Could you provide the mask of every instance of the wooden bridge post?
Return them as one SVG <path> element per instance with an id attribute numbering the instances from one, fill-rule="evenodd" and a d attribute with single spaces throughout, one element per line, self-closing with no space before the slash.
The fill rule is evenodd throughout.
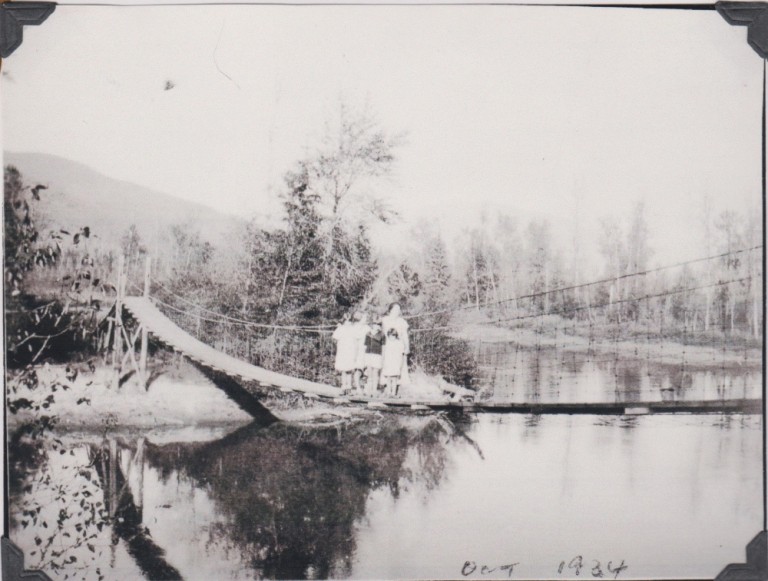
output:
<path id="1" fill-rule="evenodd" d="M 137 443 L 137 449 L 134 461 L 134 466 L 136 470 L 136 481 L 137 485 L 135 494 L 134 495 L 134 501 L 136 506 L 139 510 L 140 522 L 143 522 L 144 479 L 144 474 L 145 438 L 141 437 Z"/>
<path id="2" fill-rule="evenodd" d="M 108 513 L 112 518 L 116 515 L 118 501 L 117 486 L 117 473 L 118 453 L 117 442 L 112 436 L 108 440 L 108 469 L 109 473 L 108 480 L 109 508 Z"/>
<path id="3" fill-rule="evenodd" d="M 140 379 L 145 386 L 148 378 L 146 370 L 148 343 L 148 330 L 146 325 L 142 325 L 141 332 L 141 340 L 139 366 L 140 374 L 141 375 Z M 151 255 L 147 255 L 145 264 L 144 281 L 144 297 L 148 299 L 150 291 L 150 289 Z"/>
<path id="4" fill-rule="evenodd" d="M 119 377 L 122 358 L 122 303 L 124 288 L 123 280 L 124 274 L 124 257 L 121 253 L 118 260 L 118 267 L 116 287 L 117 293 L 115 307 L 115 318 L 113 330 L 113 341 L 112 364 L 114 370 L 115 380 L 115 388 L 119 383 Z"/>

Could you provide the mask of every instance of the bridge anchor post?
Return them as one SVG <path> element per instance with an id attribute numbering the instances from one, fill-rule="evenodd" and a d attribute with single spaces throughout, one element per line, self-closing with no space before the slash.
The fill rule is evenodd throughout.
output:
<path id="1" fill-rule="evenodd" d="M 146 325 L 141 325 L 141 339 L 139 363 L 139 367 L 140 379 L 146 390 L 148 381 L 147 368 L 148 334 L 148 330 Z M 145 263 L 144 284 L 143 296 L 148 299 L 150 292 L 151 256 L 147 255 Z"/>
<path id="2" fill-rule="evenodd" d="M 113 381 L 115 388 L 119 387 L 120 373 L 122 354 L 122 301 L 124 290 L 123 280 L 124 274 L 124 257 L 121 253 L 118 260 L 118 268 L 116 286 L 117 297 L 116 295 L 113 331 L 112 360 L 113 373 L 114 377 Z"/>

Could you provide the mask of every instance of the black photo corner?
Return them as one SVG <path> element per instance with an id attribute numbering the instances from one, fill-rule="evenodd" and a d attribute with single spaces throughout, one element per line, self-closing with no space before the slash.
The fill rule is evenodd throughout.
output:
<path id="1" fill-rule="evenodd" d="M 756 58 L 768 59 L 768 2 L 718 2 L 714 4 L 635 5 L 609 4 L 615 10 L 716 10 L 728 24 L 745 28 L 745 41 L 754 49 Z M 41 26 L 40 34 L 45 34 L 46 21 L 58 7 L 54 2 L 39 2 L 8 1 L 0 4 L 0 58 L 11 59 L 23 42 L 34 42 L 29 38 L 25 39 L 24 32 L 31 26 Z M 716 581 L 763 581 L 768 578 L 768 534 L 765 529 L 765 510 L 764 506 L 763 531 L 757 531 L 753 539 L 745 539 L 745 562 L 725 564 Z M 266 425 L 278 420 L 259 402 L 250 396 L 246 390 L 223 369 L 219 369 L 205 362 L 203 355 L 193 363 L 224 392 Z M 5 515 L 2 543 L 2 579 L 10 580 L 50 579 L 45 573 L 26 569 L 23 552 L 8 538 L 9 522 L 9 508 L 7 504 L 8 482 L 8 465 L 4 465 L 4 485 Z M 765 240 L 766 186 L 765 150 L 766 146 L 765 121 L 766 100 L 764 76 L 763 85 L 763 192 L 763 240 Z M 153 312 L 140 310 L 150 308 L 134 299 L 133 306 L 127 305 L 137 319 L 158 316 Z M 763 327 L 763 399 L 762 404 L 763 434 L 765 429 L 765 331 Z M 573 9 L 580 6 L 590 10 L 600 4 L 568 4 Z M 166 565 L 165 572 L 172 578 L 179 573 Z M 765 449 L 763 449 L 763 489 L 765 493 Z M 165 338 L 167 343 L 173 344 L 174 338 L 170 334 Z M 4 431 L 3 438 L 6 447 L 8 435 Z M 59 10 L 65 10 L 66 6 L 60 6 Z M 172 83 L 165 88 L 172 88 Z"/>

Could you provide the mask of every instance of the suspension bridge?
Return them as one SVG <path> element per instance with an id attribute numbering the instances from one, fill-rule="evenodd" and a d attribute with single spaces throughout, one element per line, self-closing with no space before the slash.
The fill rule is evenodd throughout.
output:
<path id="1" fill-rule="evenodd" d="M 150 379 L 147 372 L 148 343 L 150 339 L 185 357 L 237 404 L 256 418 L 269 421 L 278 419 L 264 406 L 264 396 L 293 393 L 305 398 L 323 401 L 333 405 L 363 407 L 381 410 L 425 412 L 451 410 L 479 413 L 588 414 L 623 415 L 658 413 L 689 413 L 726 412 L 761 413 L 763 400 L 753 397 L 688 400 L 650 399 L 643 401 L 624 401 L 619 397 L 614 401 L 573 403 L 532 401 L 476 400 L 473 391 L 441 381 L 442 397 L 399 397 L 385 398 L 362 395 L 344 395 L 338 387 L 273 371 L 236 357 L 203 342 L 176 324 L 160 307 L 164 306 L 183 313 L 183 310 L 150 295 L 150 259 L 146 261 L 143 291 L 131 296 L 126 293 L 126 275 L 121 257 L 118 268 L 117 298 L 107 320 L 109 327 L 105 343 L 112 348 L 112 363 L 117 377 L 135 374 L 146 386 Z M 306 327 L 289 325 L 270 325 L 243 320 L 239 322 L 253 326 L 323 333 L 329 332 L 327 326 Z M 582 287 L 612 281 L 610 279 L 578 285 Z M 130 333 L 126 321 L 133 323 L 134 329 Z M 208 311 L 199 305 L 198 311 Z M 182 298 L 183 303 L 195 304 Z M 567 288 L 547 292 L 561 292 Z"/>

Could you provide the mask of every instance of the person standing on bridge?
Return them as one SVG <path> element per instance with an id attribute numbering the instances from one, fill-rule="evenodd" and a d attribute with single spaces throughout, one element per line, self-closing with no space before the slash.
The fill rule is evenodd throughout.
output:
<path id="1" fill-rule="evenodd" d="M 363 375 L 365 367 L 365 355 L 366 351 L 365 344 L 366 336 L 368 335 L 370 328 L 367 322 L 369 316 L 366 312 L 358 310 L 354 313 L 353 318 L 352 331 L 355 342 L 355 354 L 354 369 L 352 379 L 352 388 L 356 391 L 362 391 L 361 379 Z"/>
<path id="2" fill-rule="evenodd" d="M 378 389 L 383 359 L 382 355 L 383 345 L 385 341 L 385 337 L 381 327 L 380 321 L 373 321 L 371 328 L 365 339 L 366 389 L 367 395 L 374 396 L 378 394 Z"/>
<path id="3" fill-rule="evenodd" d="M 335 368 L 340 374 L 340 386 L 343 394 L 350 391 L 352 387 L 352 374 L 355 368 L 357 356 L 357 342 L 353 325 L 349 313 L 345 313 L 340 324 L 336 328 L 332 336 L 336 344 L 336 349 Z"/>
<path id="4" fill-rule="evenodd" d="M 386 335 L 386 339 L 383 348 L 383 360 L 382 375 L 386 382 L 386 389 L 389 396 L 394 397 L 398 395 L 398 386 L 401 380 L 403 365 L 405 346 L 396 329 L 390 328 Z"/>
<path id="5" fill-rule="evenodd" d="M 389 340 L 389 331 L 393 329 L 397 332 L 397 336 L 403 345 L 403 350 L 401 368 L 399 375 L 398 385 L 408 385 L 410 381 L 408 370 L 407 358 L 410 351 L 410 346 L 408 332 L 408 322 L 401 315 L 401 308 L 399 303 L 395 302 L 390 304 L 387 314 L 382 319 L 382 326 L 384 334 Z"/>

